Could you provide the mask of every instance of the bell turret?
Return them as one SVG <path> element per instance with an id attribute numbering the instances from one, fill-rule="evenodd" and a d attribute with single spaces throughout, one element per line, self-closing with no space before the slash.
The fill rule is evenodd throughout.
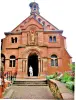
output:
<path id="1" fill-rule="evenodd" d="M 29 5 L 31 9 L 31 13 L 29 14 L 34 14 L 35 13 L 40 14 L 39 11 L 39 7 L 38 3 L 34 2 L 30 3 Z"/>

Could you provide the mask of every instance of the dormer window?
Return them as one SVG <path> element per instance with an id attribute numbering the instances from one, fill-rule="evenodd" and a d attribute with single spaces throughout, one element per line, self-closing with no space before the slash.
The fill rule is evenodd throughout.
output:
<path id="1" fill-rule="evenodd" d="M 13 36 L 11 39 L 11 43 L 17 43 L 17 37 L 14 38 Z"/>

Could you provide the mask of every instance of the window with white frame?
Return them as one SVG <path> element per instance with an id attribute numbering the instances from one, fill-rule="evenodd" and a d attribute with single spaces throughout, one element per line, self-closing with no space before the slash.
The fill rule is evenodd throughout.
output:
<path id="1" fill-rule="evenodd" d="M 13 54 L 11 57 L 10 55 L 10 67 L 15 67 L 16 65 L 16 58 Z"/>
<path id="2" fill-rule="evenodd" d="M 56 55 L 52 55 L 51 58 L 51 66 L 58 66 L 58 59 Z"/>

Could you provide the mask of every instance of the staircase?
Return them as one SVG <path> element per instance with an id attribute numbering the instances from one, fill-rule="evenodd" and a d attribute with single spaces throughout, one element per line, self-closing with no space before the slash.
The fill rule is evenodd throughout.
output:
<path id="1" fill-rule="evenodd" d="M 14 84 L 12 85 L 17 86 L 47 86 L 48 84 L 47 85 L 47 80 L 45 79 L 18 79 L 12 83 Z"/>

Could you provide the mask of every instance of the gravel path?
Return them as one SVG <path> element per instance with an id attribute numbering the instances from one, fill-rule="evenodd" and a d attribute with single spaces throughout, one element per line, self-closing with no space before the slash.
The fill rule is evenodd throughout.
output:
<path id="1" fill-rule="evenodd" d="M 49 100 L 47 99 L 54 100 L 55 100 L 51 92 L 50 91 L 49 87 L 47 86 L 13 86 L 11 87 L 14 91 L 14 92 L 11 98 L 12 99 L 36 99 L 34 100 L 39 99 L 46 99 Z"/>

